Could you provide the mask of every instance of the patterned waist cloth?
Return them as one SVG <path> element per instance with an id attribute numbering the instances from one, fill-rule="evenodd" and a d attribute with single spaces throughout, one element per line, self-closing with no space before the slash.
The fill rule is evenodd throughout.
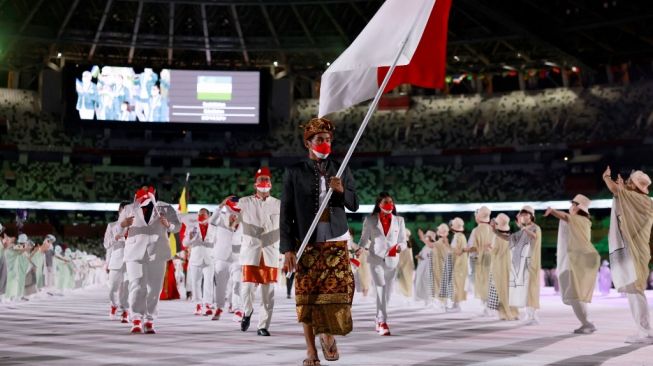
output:
<path id="1" fill-rule="evenodd" d="M 347 241 L 335 241 L 337 242 L 314 243 L 308 244 L 297 266 L 295 277 L 295 292 L 298 321 L 312 326 L 316 334 L 346 335 L 351 332 L 353 325 L 351 313 L 351 306 L 355 289 L 353 275 L 350 263 Z"/>

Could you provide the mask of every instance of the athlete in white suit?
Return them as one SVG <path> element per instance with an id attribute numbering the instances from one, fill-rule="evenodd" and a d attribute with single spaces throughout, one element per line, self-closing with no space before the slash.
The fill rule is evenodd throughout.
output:
<path id="1" fill-rule="evenodd" d="M 236 276 L 234 268 L 240 273 L 241 269 L 238 259 L 238 252 L 235 251 L 240 248 L 242 236 L 242 227 L 239 223 L 239 215 L 241 210 L 238 206 L 238 198 L 234 197 L 229 197 L 213 215 L 211 219 L 211 224 L 215 231 L 215 243 L 213 247 L 214 270 L 215 276 L 214 281 L 215 285 L 214 294 L 216 309 L 212 320 L 218 320 L 223 311 L 228 293 L 230 293 L 232 307 L 234 301 L 234 297 L 232 293 L 234 287 L 240 288 L 240 276 Z"/>
<path id="2" fill-rule="evenodd" d="M 116 230 L 115 235 L 128 235 L 125 244 L 124 257 L 129 285 L 129 302 L 132 314 L 132 333 L 155 333 L 153 322 L 163 284 L 166 263 L 171 258 L 171 254 L 168 237 L 169 232 L 178 232 L 180 227 L 178 214 L 172 206 L 163 202 L 156 202 L 154 187 L 143 187 L 137 191 L 133 204 L 125 206 L 119 217 L 120 224 Z"/>
<path id="3" fill-rule="evenodd" d="M 279 226 L 280 200 L 270 196 L 271 178 L 269 168 L 265 167 L 258 170 L 255 176 L 255 184 L 256 194 L 240 199 L 238 206 L 241 208 L 242 244 L 240 255 L 240 262 L 242 269 L 241 299 L 244 307 L 244 314 L 241 324 L 241 331 L 247 331 L 253 311 L 253 300 L 256 286 L 260 286 L 262 301 L 262 306 L 258 326 L 257 334 L 261 336 L 270 336 L 269 330 L 274 304 L 274 284 L 277 279 L 280 253 L 279 248 Z"/>
<path id="4" fill-rule="evenodd" d="M 203 207 L 198 213 L 198 221 L 186 225 L 186 233 L 183 241 L 183 245 L 190 248 L 189 271 L 192 285 L 191 289 L 193 300 L 196 304 L 195 309 L 195 315 L 202 315 L 202 302 L 204 305 L 204 315 L 208 316 L 213 314 L 213 304 L 214 276 L 212 252 L 215 240 L 215 226 L 209 224 L 209 211 Z"/>
<path id="5" fill-rule="evenodd" d="M 377 312 L 376 321 L 376 330 L 381 335 L 390 335 L 387 319 L 387 306 L 391 295 L 399 261 L 398 253 L 407 248 L 405 223 L 403 218 L 396 215 L 396 211 L 392 197 L 387 192 L 381 192 L 377 198 L 375 207 L 371 216 L 365 218 L 362 231 L 359 251 L 364 248 L 369 250 L 368 261 L 370 265 L 371 275 L 376 291 Z"/>
<path id="6" fill-rule="evenodd" d="M 120 225 L 119 221 L 108 223 L 104 237 L 104 246 L 106 250 L 106 259 L 107 269 L 109 273 L 109 289 L 110 311 L 110 318 L 114 319 L 117 311 L 120 310 L 120 319 L 122 323 L 128 323 L 128 313 L 129 305 L 128 298 L 129 292 L 124 259 L 125 237 L 113 234 Z M 120 202 L 118 214 L 120 214 L 125 206 L 131 204 L 127 201 Z"/>

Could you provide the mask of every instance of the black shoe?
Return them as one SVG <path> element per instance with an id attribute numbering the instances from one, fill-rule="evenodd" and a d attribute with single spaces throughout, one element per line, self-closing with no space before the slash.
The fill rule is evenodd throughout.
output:
<path id="1" fill-rule="evenodd" d="M 291 297 L 291 296 L 289 293 L 287 296 L 287 299 L 290 299 Z"/>
<path id="2" fill-rule="evenodd" d="M 264 329 L 258 329 L 257 334 L 259 336 L 270 336 L 270 334 L 267 330 L 263 328 Z"/>
<path id="3" fill-rule="evenodd" d="M 251 314 L 248 316 L 243 316 L 242 320 L 241 321 L 241 331 L 245 332 L 246 331 L 247 331 L 250 325 L 251 315 Z"/>

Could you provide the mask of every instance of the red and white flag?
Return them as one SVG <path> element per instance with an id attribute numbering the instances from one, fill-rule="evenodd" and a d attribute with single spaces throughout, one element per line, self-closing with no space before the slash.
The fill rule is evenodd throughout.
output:
<path id="1" fill-rule="evenodd" d="M 379 10 L 350 46 L 335 60 L 322 76 L 320 92 L 319 117 L 337 111 L 373 98 L 393 62 L 402 43 L 406 40 L 406 44 L 401 54 L 395 70 L 385 90 L 385 93 L 406 82 L 421 87 L 438 89 L 444 86 L 448 21 L 451 0 L 386 0 Z"/>

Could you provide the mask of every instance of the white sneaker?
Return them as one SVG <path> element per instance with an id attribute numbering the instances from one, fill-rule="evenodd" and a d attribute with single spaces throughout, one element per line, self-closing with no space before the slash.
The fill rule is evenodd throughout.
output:
<path id="1" fill-rule="evenodd" d="M 653 337 L 644 335 L 637 333 L 637 334 L 630 336 L 629 336 L 625 339 L 625 343 L 636 344 L 653 344 Z"/>
<path id="2" fill-rule="evenodd" d="M 454 313 L 461 312 L 461 308 L 458 306 L 454 306 L 456 307 L 451 307 L 446 309 L 446 312 L 450 313 Z"/>

